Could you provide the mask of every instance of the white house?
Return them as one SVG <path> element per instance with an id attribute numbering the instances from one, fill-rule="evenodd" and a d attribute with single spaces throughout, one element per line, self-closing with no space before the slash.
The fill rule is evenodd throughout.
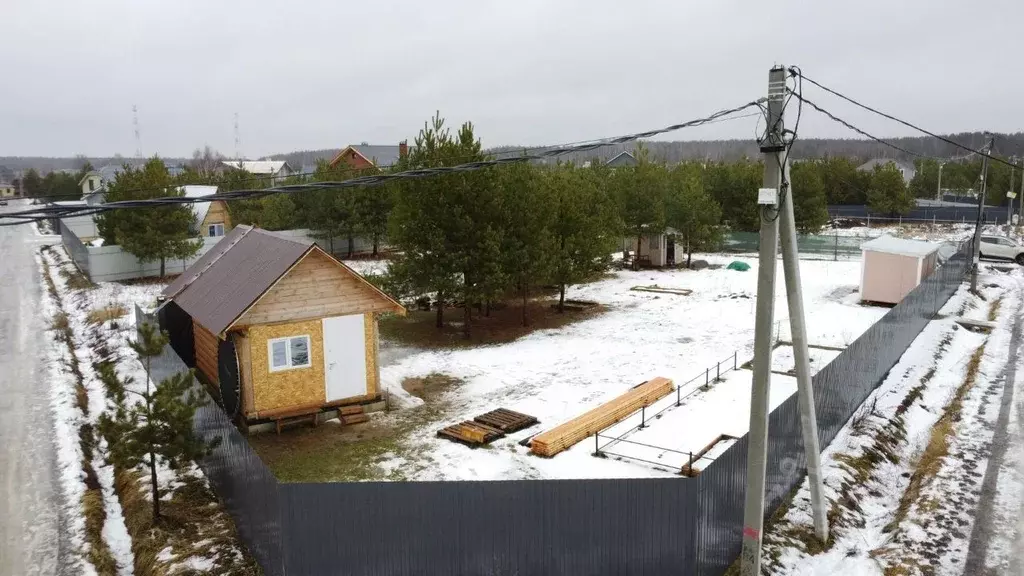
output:
<path id="1" fill-rule="evenodd" d="M 273 183 L 277 184 L 295 172 L 285 161 L 261 160 L 256 161 L 242 160 L 226 160 L 221 162 L 223 166 L 230 169 L 240 169 L 257 176 L 267 176 L 271 178 Z"/>
<path id="2" fill-rule="evenodd" d="M 857 167 L 857 171 L 872 172 L 876 166 L 885 166 L 890 164 L 894 165 L 903 177 L 905 182 L 908 186 L 916 173 L 916 168 L 912 163 L 901 160 L 881 158 L 877 158 L 869 161 Z"/>

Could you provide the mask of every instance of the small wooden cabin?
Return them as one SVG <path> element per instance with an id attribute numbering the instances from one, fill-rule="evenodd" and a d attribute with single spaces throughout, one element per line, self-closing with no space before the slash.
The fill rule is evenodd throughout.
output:
<path id="1" fill-rule="evenodd" d="M 163 291 L 168 318 L 175 317 L 178 328 L 168 328 L 174 346 L 184 358 L 190 350 L 196 369 L 206 381 L 220 389 L 225 411 L 249 424 L 272 421 L 335 410 L 344 405 L 377 403 L 381 399 L 378 360 L 377 313 L 388 312 L 404 314 L 405 308 L 314 243 L 283 238 L 261 229 L 240 224 Z"/>

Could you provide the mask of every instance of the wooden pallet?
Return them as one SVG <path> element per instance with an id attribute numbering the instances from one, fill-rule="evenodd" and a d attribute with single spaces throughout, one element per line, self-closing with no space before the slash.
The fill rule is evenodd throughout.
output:
<path id="1" fill-rule="evenodd" d="M 597 407 L 533 438 L 530 445 L 533 453 L 542 456 L 550 457 L 597 433 L 622 420 L 675 390 L 672 381 L 666 378 L 656 377 Z"/>
<path id="2" fill-rule="evenodd" d="M 654 285 L 650 286 L 635 286 L 630 289 L 633 291 L 652 292 L 662 294 L 682 295 L 684 296 L 692 294 L 692 290 L 684 288 L 669 288 Z"/>
<path id="3" fill-rule="evenodd" d="M 530 427 L 539 423 L 538 419 L 532 416 L 501 408 L 489 412 L 475 417 L 473 421 L 500 430 L 506 434 L 509 434 Z"/>
<path id="4" fill-rule="evenodd" d="M 481 423 L 467 420 L 460 423 L 449 426 L 437 432 L 438 436 L 446 439 L 465 444 L 472 447 L 487 444 L 505 436 L 505 433 L 500 430 Z"/>

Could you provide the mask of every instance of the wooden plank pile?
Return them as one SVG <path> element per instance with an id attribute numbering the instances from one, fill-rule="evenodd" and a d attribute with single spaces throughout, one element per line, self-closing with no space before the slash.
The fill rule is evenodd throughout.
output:
<path id="1" fill-rule="evenodd" d="M 489 412 L 481 415 L 474 418 L 474 421 L 500 430 L 506 434 L 512 433 L 533 426 L 539 422 L 536 417 L 501 408 Z"/>
<path id="2" fill-rule="evenodd" d="M 701 469 L 696 467 L 696 463 L 715 447 L 719 442 L 731 440 L 736 440 L 737 438 L 733 436 L 725 434 L 721 434 L 699 451 L 692 454 L 692 463 L 685 464 L 681 467 L 680 474 L 689 477 L 694 477 L 700 474 Z"/>
<path id="3" fill-rule="evenodd" d="M 661 287 L 657 285 L 652 285 L 650 286 L 635 286 L 630 289 L 633 291 L 652 292 L 661 294 L 684 295 L 691 295 L 692 290 L 684 288 L 675 288 Z"/>
<path id="4" fill-rule="evenodd" d="M 674 386 L 671 380 L 663 377 L 656 377 L 589 411 L 533 438 L 531 442 L 531 452 L 541 456 L 550 457 L 607 428 L 674 391 Z"/>
<path id="5" fill-rule="evenodd" d="M 437 436 L 474 447 L 480 445 L 489 443 L 502 437 L 506 434 L 498 429 L 476 422 L 467 420 L 460 423 L 449 426 L 437 432 Z"/>

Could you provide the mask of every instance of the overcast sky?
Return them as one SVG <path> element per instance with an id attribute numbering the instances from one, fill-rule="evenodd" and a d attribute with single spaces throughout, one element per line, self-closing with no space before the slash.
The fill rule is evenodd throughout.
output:
<path id="1" fill-rule="evenodd" d="M 235 153 L 233 115 L 239 114 L 242 154 L 251 157 L 297 150 L 338 147 L 363 141 L 382 145 L 412 138 L 436 109 L 452 124 L 473 120 L 484 145 L 560 143 L 633 132 L 706 115 L 765 95 L 768 69 L 775 63 L 797 64 L 811 77 L 941 133 L 982 129 L 1011 133 L 1024 129 L 1020 103 L 1024 96 L 1024 1 L 890 0 L 884 2 L 680 0 L 622 2 L 553 0 L 309 1 L 225 0 L 2 0 L 3 33 L 0 37 L 0 155 L 134 155 L 132 106 L 137 104 L 143 154 L 180 157 L 207 143 L 227 155 Z M 807 86 L 806 95 L 878 135 L 910 135 L 906 129 L 851 108 Z M 754 117 L 677 133 L 669 139 L 753 138 Z M 852 136 L 847 130 L 805 109 L 800 136 Z"/>

